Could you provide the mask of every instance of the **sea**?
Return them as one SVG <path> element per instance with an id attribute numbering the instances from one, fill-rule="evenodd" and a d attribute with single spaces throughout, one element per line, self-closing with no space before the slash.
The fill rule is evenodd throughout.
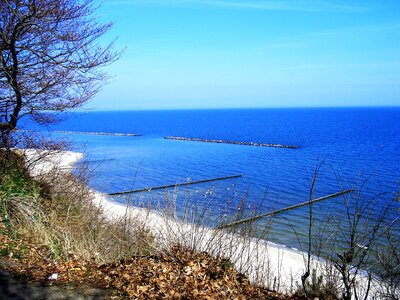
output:
<path id="1" fill-rule="evenodd" d="M 313 205 L 313 228 L 323 228 L 329 222 L 346 229 L 347 209 L 355 209 L 355 203 L 368 203 L 369 217 L 378 218 L 389 204 L 395 206 L 385 218 L 389 222 L 399 217 L 398 206 L 394 201 L 398 195 L 400 179 L 400 107 L 370 107 L 366 108 L 299 108 L 130 111 L 94 111 L 70 113 L 63 116 L 64 122 L 43 128 L 26 123 L 25 128 L 49 132 L 54 138 L 70 141 L 70 150 L 86 153 L 83 163 L 89 171 L 89 186 L 103 193 L 115 193 L 136 190 L 144 191 L 111 197 L 114 202 L 145 207 L 172 207 L 177 215 L 183 218 L 196 213 L 206 219 L 210 227 L 255 215 L 259 215 L 355 187 L 356 192 L 322 201 Z M 270 241 L 304 251 L 303 239 L 307 236 L 309 221 L 309 207 L 305 206 L 259 220 L 257 226 L 267 232 Z M 300 148 L 280 148 L 164 139 L 165 136 L 231 141 L 292 145 Z M 241 175 L 238 177 L 186 185 L 192 182 Z M 174 185 L 163 190 L 155 187 Z"/>

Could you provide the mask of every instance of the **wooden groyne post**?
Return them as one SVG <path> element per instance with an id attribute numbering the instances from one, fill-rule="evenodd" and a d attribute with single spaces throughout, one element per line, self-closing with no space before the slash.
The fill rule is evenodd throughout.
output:
<path id="1" fill-rule="evenodd" d="M 173 184 L 161 186 L 132 190 L 120 192 L 110 193 L 109 193 L 105 195 L 111 196 L 115 196 L 129 194 L 143 192 L 154 190 L 158 190 L 163 189 L 176 187 L 185 186 L 204 183 L 216 181 L 226 180 L 231 179 L 238 178 L 242 177 L 241 173 L 240 175 L 235 175 L 222 177 L 207 179 L 196 181 L 180 183 Z"/>
<path id="2" fill-rule="evenodd" d="M 224 229 L 226 228 L 235 226 L 254 221 L 265 217 L 269 217 L 274 215 L 304 206 L 314 203 L 333 198 L 342 195 L 353 192 L 355 190 L 353 189 L 354 188 L 342 191 L 315 199 L 290 206 L 270 212 L 252 217 L 245 219 L 222 225 L 216 228 L 217 229 Z"/>

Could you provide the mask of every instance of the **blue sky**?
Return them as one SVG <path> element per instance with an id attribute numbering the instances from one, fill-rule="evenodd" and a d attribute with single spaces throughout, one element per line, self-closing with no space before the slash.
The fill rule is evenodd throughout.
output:
<path id="1" fill-rule="evenodd" d="M 102 6 L 97 12 L 101 21 L 112 21 L 115 25 L 105 38 L 118 37 L 116 48 L 127 48 L 119 61 L 107 68 L 107 72 L 114 77 L 87 107 L 100 110 L 117 109 L 177 109 L 206 108 L 363 106 L 400 105 L 400 1 L 384 0 L 345 1 L 267 0 L 104 0 Z"/>

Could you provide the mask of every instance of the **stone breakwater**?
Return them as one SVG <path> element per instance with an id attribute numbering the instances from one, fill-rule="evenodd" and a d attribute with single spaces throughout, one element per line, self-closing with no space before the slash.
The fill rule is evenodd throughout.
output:
<path id="1" fill-rule="evenodd" d="M 74 134 L 89 135 L 93 135 L 112 136 L 141 136 L 141 134 L 129 133 L 122 133 L 104 132 L 87 132 L 69 131 L 53 131 L 54 133 L 69 134 Z"/>
<path id="2" fill-rule="evenodd" d="M 264 147 L 285 148 L 296 149 L 301 147 L 294 145 L 273 144 L 267 143 L 246 142 L 235 141 L 223 140 L 208 139 L 196 138 L 183 137 L 169 136 L 165 136 L 164 139 L 183 141 L 192 141 L 199 142 L 218 143 L 226 144 L 243 145 L 253 146 Z"/>

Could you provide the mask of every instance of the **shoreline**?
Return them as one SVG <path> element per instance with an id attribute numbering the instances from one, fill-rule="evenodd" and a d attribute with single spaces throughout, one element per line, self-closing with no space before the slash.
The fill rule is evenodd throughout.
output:
<path id="1" fill-rule="evenodd" d="M 108 221 L 115 222 L 122 220 L 132 221 L 133 225 L 141 224 L 154 235 L 156 250 L 168 250 L 172 245 L 177 244 L 199 252 L 205 252 L 215 257 L 227 258 L 234 266 L 236 270 L 248 277 L 251 283 L 273 290 L 288 293 L 294 292 L 301 283 L 301 277 L 305 271 L 307 253 L 282 245 L 268 241 L 228 232 L 224 230 L 212 229 L 203 225 L 191 224 L 178 219 L 176 215 L 163 211 L 158 211 L 120 204 L 113 201 L 106 195 L 88 187 L 92 197 L 92 203 L 101 209 Z M 22 151 L 28 159 L 35 162 L 28 169 L 33 176 L 43 176 L 55 168 L 62 171 L 71 172 L 77 162 L 83 158 L 85 154 L 68 151 L 45 151 L 45 158 L 43 162 L 34 159 L 38 154 L 38 150 L 28 149 Z M 329 262 L 319 257 L 311 256 L 311 270 L 317 269 L 319 274 L 324 275 L 328 268 L 332 267 Z M 362 292 L 366 286 L 367 276 L 358 275 L 359 291 Z M 376 291 L 379 287 L 379 282 L 375 278 L 371 283 L 371 289 Z"/>
<path id="2" fill-rule="evenodd" d="M 295 285 L 296 281 L 300 284 L 305 268 L 304 259 L 307 254 L 287 246 L 274 243 L 269 241 L 246 237 L 220 230 L 215 230 L 205 226 L 197 226 L 163 214 L 157 211 L 131 206 L 127 206 L 114 202 L 107 196 L 95 190 L 91 189 L 94 204 L 102 209 L 109 221 L 118 221 L 124 217 L 144 225 L 155 237 L 156 244 L 164 250 L 177 243 L 200 252 L 206 252 L 212 255 L 227 258 L 234 264 L 236 269 L 248 276 L 251 282 L 272 289 L 291 291 L 291 285 Z M 318 263 L 317 259 L 312 259 L 312 264 Z"/>
<path id="3" fill-rule="evenodd" d="M 126 206 L 112 201 L 108 196 L 93 189 L 89 188 L 93 198 L 93 203 L 102 209 L 108 221 L 117 221 L 123 218 L 128 218 L 134 221 L 143 223 L 154 235 L 158 246 L 166 249 L 176 242 L 201 252 L 205 251 L 214 256 L 228 257 L 234 264 L 236 269 L 243 271 L 252 283 L 258 284 L 273 289 L 288 291 L 295 286 L 296 281 L 300 282 L 300 278 L 305 269 L 304 258 L 306 254 L 297 250 L 265 240 L 240 236 L 223 230 L 216 230 L 203 226 L 196 226 L 171 217 L 156 211 L 132 206 Z M 70 170 L 84 155 L 80 153 L 67 151 L 65 157 L 61 154 L 56 154 L 56 160 L 61 170 Z M 40 170 L 49 171 L 50 163 Z M 318 261 L 313 259 L 313 264 Z"/>

